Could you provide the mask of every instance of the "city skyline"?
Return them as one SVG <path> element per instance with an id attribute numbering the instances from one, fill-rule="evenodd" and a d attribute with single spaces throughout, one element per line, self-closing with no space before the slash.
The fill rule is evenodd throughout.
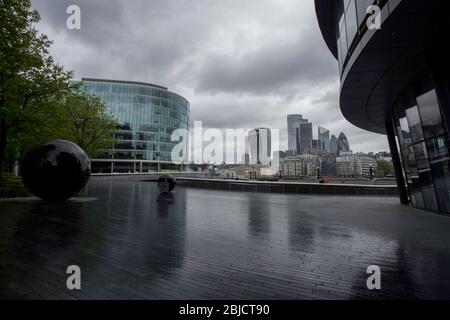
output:
<path id="1" fill-rule="evenodd" d="M 344 131 L 352 142 L 353 151 L 376 152 L 389 150 L 385 137 L 358 129 L 343 119 L 338 102 L 339 80 L 336 74 L 336 62 L 323 43 L 315 16 L 313 2 L 287 1 L 279 14 L 267 21 L 268 14 L 279 7 L 275 1 L 262 2 L 252 1 L 241 4 L 240 13 L 234 12 L 230 20 L 225 14 L 228 4 L 216 3 L 204 6 L 199 3 L 189 4 L 189 11 L 181 4 L 166 2 L 155 2 L 133 1 L 129 4 L 119 1 L 77 1 L 83 13 L 82 30 L 70 31 L 65 28 L 65 10 L 70 1 L 59 1 L 55 3 L 39 0 L 33 0 L 32 4 L 41 10 L 42 20 L 39 26 L 54 42 L 51 52 L 60 63 L 75 71 L 75 78 L 92 77 L 148 82 L 161 84 L 187 98 L 191 103 L 191 121 L 202 120 L 206 126 L 214 128 L 249 128 L 266 127 L 280 129 L 281 149 L 287 149 L 287 133 L 285 129 L 285 115 L 292 113 L 306 113 L 311 123 L 320 123 L 332 132 Z M 183 18 L 182 24 L 173 21 L 165 28 L 156 28 L 166 16 L 165 12 L 180 13 Z M 290 48 L 274 55 L 272 44 L 275 40 L 282 48 Z M 120 52 L 114 49 L 115 43 L 122 43 Z M 182 38 L 186 41 L 165 41 L 171 38 Z M 104 64 L 107 60 L 115 61 L 114 65 Z M 264 34 L 264 40 L 254 44 L 254 39 L 261 39 Z M 146 30 L 153 30 L 150 38 Z M 217 112 L 222 113 L 221 117 L 216 117 Z"/>

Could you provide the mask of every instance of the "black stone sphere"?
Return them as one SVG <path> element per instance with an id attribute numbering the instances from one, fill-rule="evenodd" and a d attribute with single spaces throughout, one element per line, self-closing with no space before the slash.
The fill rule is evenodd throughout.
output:
<path id="1" fill-rule="evenodd" d="M 158 178 L 158 186 L 161 192 L 170 192 L 175 189 L 176 183 L 176 178 L 170 175 L 166 174 L 162 175 Z M 167 184 L 167 188 L 166 186 Z"/>
<path id="2" fill-rule="evenodd" d="M 44 200 L 51 201 L 64 201 L 72 197 L 86 185 L 90 176 L 90 160 L 84 151 L 77 145 L 69 141 L 63 140 L 55 140 L 44 144 L 28 152 L 23 159 L 21 165 L 21 173 L 24 185 L 32 191 L 35 195 Z"/>

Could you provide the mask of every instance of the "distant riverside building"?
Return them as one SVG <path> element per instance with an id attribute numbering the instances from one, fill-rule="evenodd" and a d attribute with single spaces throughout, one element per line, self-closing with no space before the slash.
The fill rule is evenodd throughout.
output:
<path id="1" fill-rule="evenodd" d="M 320 164 L 319 157 L 314 155 L 300 155 L 292 157 L 283 159 L 280 164 L 279 168 L 280 172 L 280 176 L 287 178 L 291 178 L 299 179 L 305 177 L 315 177 L 317 174 L 317 168 Z"/>
<path id="2" fill-rule="evenodd" d="M 316 13 L 323 36 L 330 50 L 337 60 L 340 80 L 340 107 L 344 116 L 348 121 L 362 129 L 381 134 L 387 134 L 400 197 L 402 203 L 429 210 L 450 213 L 450 157 L 449 153 L 450 97 L 450 47 L 448 46 L 450 1 L 391 0 L 387 1 L 325 0 L 315 0 Z M 381 11 L 379 19 L 373 19 L 373 11 L 367 9 L 373 4 L 377 4 Z"/>
<path id="3" fill-rule="evenodd" d="M 258 129 L 251 130 L 248 135 L 248 141 L 250 149 L 250 164 L 266 164 L 270 163 L 272 150 L 271 149 L 271 130 L 267 128 L 256 128 Z"/>
<path id="4" fill-rule="evenodd" d="M 307 154 L 284 158 L 280 160 L 280 176 L 291 179 L 295 178 L 312 177 L 317 177 L 317 168 L 320 168 L 320 175 L 323 177 L 332 177 L 355 178 L 363 177 L 370 178 L 372 173 L 372 177 L 375 177 L 377 172 L 377 163 L 375 158 L 366 154 L 354 154 L 351 152 L 342 152 L 341 155 L 321 154 Z"/>
<path id="5" fill-rule="evenodd" d="M 375 158 L 367 155 L 358 155 L 358 156 L 361 160 L 361 170 L 362 176 L 367 177 L 375 176 L 377 168 L 377 163 Z"/>
<path id="6" fill-rule="evenodd" d="M 165 87 L 147 83 L 125 81 L 94 79 L 83 78 L 81 82 L 83 89 L 87 92 L 97 96 L 105 103 L 107 110 L 118 120 L 118 127 L 114 137 L 119 142 L 109 150 L 100 150 L 97 158 L 92 160 L 92 171 L 105 173 L 116 172 L 120 173 L 156 171 L 162 169 L 176 169 L 171 160 L 171 154 L 173 147 L 179 142 L 171 142 L 171 135 L 175 129 L 188 129 L 190 110 L 190 105 L 187 99 L 170 91 Z"/>
<path id="7" fill-rule="evenodd" d="M 344 177 L 348 178 L 355 177 L 359 177 L 363 175 L 362 166 L 362 162 L 360 157 L 349 154 L 344 154 L 336 157 L 336 175 L 339 177 Z"/>
<path id="8" fill-rule="evenodd" d="M 322 143 L 321 146 L 322 150 L 324 150 L 328 152 L 330 152 L 330 131 L 327 129 L 323 127 L 319 126 L 318 129 L 318 140 Z"/>

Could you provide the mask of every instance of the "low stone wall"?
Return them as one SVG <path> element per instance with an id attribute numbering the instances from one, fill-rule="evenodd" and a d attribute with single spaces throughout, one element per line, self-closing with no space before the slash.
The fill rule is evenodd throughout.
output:
<path id="1" fill-rule="evenodd" d="M 164 174 L 169 174 L 175 176 L 177 179 L 185 177 L 188 178 L 199 178 L 201 179 L 206 177 L 206 174 L 199 173 L 181 172 L 155 172 L 153 173 L 137 173 L 133 174 L 127 173 L 122 174 L 118 173 L 112 174 L 92 174 L 90 179 L 101 179 L 108 180 L 112 179 L 120 181 L 133 181 L 152 180 L 156 180 L 160 176 Z"/>
<path id="2" fill-rule="evenodd" d="M 265 193 L 278 193 L 301 194 L 313 194 L 336 195 L 393 196 L 398 196 L 397 186 L 376 186 L 360 185 L 338 184 L 319 184 L 309 183 L 287 182 L 269 182 L 222 180 L 199 179 L 185 178 L 177 178 L 177 184 L 182 186 L 189 187 L 216 190 Z"/>
<path id="3" fill-rule="evenodd" d="M 267 193 L 311 194 L 342 195 L 398 196 L 397 186 L 393 185 L 369 185 L 347 184 L 333 184 L 329 183 L 321 184 L 315 183 L 293 182 L 281 181 L 283 182 L 270 182 L 238 180 L 206 179 L 205 175 L 201 173 L 197 173 L 167 172 L 167 174 L 171 174 L 176 177 L 178 186 L 215 190 Z M 121 181 L 156 181 L 159 176 L 166 173 L 149 173 L 145 174 L 93 174 L 90 179 L 99 179 Z"/>

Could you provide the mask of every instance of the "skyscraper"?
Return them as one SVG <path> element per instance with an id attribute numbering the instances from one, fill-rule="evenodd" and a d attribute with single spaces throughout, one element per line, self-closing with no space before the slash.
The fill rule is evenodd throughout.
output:
<path id="1" fill-rule="evenodd" d="M 350 152 L 350 146 L 347 138 L 345 134 L 341 132 L 338 138 L 337 150 L 337 154 L 339 155 L 342 153 Z"/>
<path id="2" fill-rule="evenodd" d="M 339 154 L 338 153 L 338 140 L 336 136 L 334 135 L 332 135 L 330 141 L 330 154 L 335 155 Z"/>
<path id="3" fill-rule="evenodd" d="M 299 129 L 298 130 L 299 134 L 298 139 L 298 145 L 297 154 L 304 154 L 306 150 L 311 149 L 312 147 L 313 134 L 312 123 L 304 122 L 306 123 L 300 123 Z"/>
<path id="4" fill-rule="evenodd" d="M 303 115 L 287 115 L 288 139 L 288 151 L 290 151 L 295 155 L 302 154 L 307 149 L 311 148 L 312 144 L 312 124 L 308 123 L 308 119 L 303 119 Z"/>
<path id="5" fill-rule="evenodd" d="M 322 150 L 329 152 L 330 152 L 330 131 L 327 129 L 323 127 L 319 126 L 318 129 L 318 140 L 322 142 Z"/>
<path id="6" fill-rule="evenodd" d="M 267 128 L 256 128 L 258 129 L 251 130 L 248 135 L 248 139 L 250 150 L 250 164 L 268 164 L 271 160 L 271 130 Z"/>
<path id="7" fill-rule="evenodd" d="M 303 123 L 308 120 L 304 120 L 302 115 L 292 114 L 287 116 L 288 139 L 288 151 L 292 151 L 294 153 L 292 154 L 297 154 L 298 147 L 298 141 L 297 137 L 299 136 L 298 130 L 301 122 L 302 123 Z"/>

